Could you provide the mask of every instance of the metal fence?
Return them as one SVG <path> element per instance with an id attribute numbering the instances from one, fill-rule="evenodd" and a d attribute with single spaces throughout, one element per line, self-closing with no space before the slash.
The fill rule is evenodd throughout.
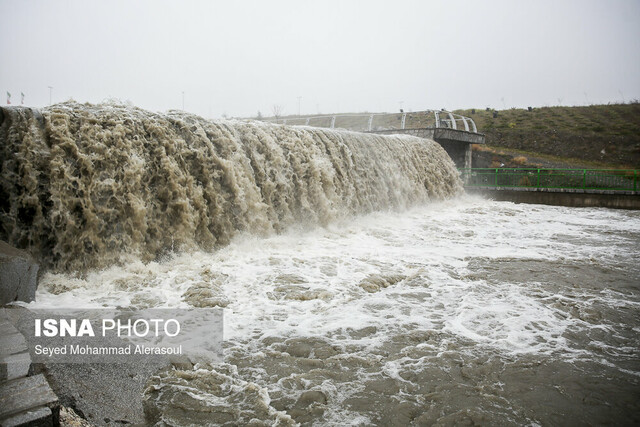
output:
<path id="1" fill-rule="evenodd" d="M 640 191 L 640 170 L 571 169 L 545 169 L 523 168 L 464 168 L 460 170 L 463 181 L 467 187 L 511 187 L 534 188 L 565 189 L 600 190 L 623 191 Z"/>
<path id="2" fill-rule="evenodd" d="M 365 132 L 370 131 L 376 131 L 402 129 L 431 128 L 448 128 L 477 133 L 477 128 L 473 119 L 443 110 L 426 110 L 417 112 L 388 113 L 358 114 L 326 115 L 303 117 L 269 118 L 263 121 L 291 125 L 301 125 L 332 128 L 340 128 Z"/>

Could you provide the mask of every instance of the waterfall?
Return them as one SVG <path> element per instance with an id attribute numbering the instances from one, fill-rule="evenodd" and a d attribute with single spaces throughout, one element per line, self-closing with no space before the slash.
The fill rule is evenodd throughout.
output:
<path id="1" fill-rule="evenodd" d="M 451 197 L 463 192 L 459 174 L 445 151 L 435 141 L 403 135 L 388 136 L 306 127 L 296 127 L 237 120 L 210 121 L 184 112 L 152 113 L 129 105 L 113 104 L 90 105 L 70 102 L 39 109 L 12 107 L 0 109 L 0 158 L 2 163 L 0 189 L 0 239 L 30 251 L 45 267 L 61 271 L 79 271 L 111 265 L 130 254 L 151 261 L 171 250 L 212 249 L 224 245 L 238 232 L 266 235 L 296 224 L 324 225 L 339 218 L 380 210 L 401 210 L 420 203 Z"/>

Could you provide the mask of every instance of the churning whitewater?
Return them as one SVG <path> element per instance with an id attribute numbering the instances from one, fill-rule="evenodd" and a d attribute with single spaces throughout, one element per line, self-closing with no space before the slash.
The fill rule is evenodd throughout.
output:
<path id="1" fill-rule="evenodd" d="M 161 262 L 134 262 L 79 277 L 60 273 L 43 277 L 34 307 L 225 307 L 224 362 L 161 371 L 149 378 L 143 391 L 147 422 L 161 426 L 221 425 L 386 426 L 513 425 L 637 425 L 640 420 L 640 266 L 636 260 L 640 245 L 640 212 L 556 207 L 495 202 L 466 196 L 451 200 L 419 206 L 401 213 L 377 212 L 302 231 L 293 229 L 265 238 L 238 234 L 230 244 L 213 253 L 200 251 L 178 254 Z"/>
<path id="2" fill-rule="evenodd" d="M 138 391 L 146 423 L 159 426 L 223 425 L 286 426 L 572 425 L 599 424 L 632 425 L 640 424 L 640 265 L 640 212 L 603 209 L 580 209 L 494 202 L 464 195 L 456 169 L 442 148 L 430 140 L 231 121 L 211 122 L 185 113 L 154 114 L 128 106 L 65 104 L 43 109 L 2 109 L 1 141 L 0 238 L 32 252 L 49 266 L 30 307 L 224 308 L 224 360 L 219 363 L 183 363 L 157 370 Z"/>
<path id="3" fill-rule="evenodd" d="M 237 231 L 261 235 L 282 231 L 293 224 L 324 224 L 347 216 L 381 210 L 401 210 L 425 201 L 444 199 L 458 194 L 463 190 L 455 166 L 444 150 L 434 141 L 405 136 L 385 136 L 312 128 L 289 127 L 256 122 L 230 121 L 213 122 L 182 112 L 155 114 L 134 107 L 115 104 L 92 105 L 68 102 L 39 110 L 24 108 L 3 108 L 1 132 L 2 184 L 0 190 L 0 239 L 29 250 L 47 266 L 57 270 L 74 271 L 105 267 L 132 255 L 148 262 L 172 250 L 211 249 L 227 244 Z"/>

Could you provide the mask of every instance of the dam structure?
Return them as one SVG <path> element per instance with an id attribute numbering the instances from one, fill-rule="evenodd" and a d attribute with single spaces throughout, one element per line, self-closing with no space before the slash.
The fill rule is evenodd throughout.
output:
<path id="1" fill-rule="evenodd" d="M 419 204 L 453 197 L 464 191 L 457 169 L 445 151 L 436 142 L 407 135 L 382 135 L 348 132 L 344 130 L 272 125 L 268 123 L 233 120 L 210 121 L 182 111 L 155 113 L 121 104 L 90 105 L 71 102 L 40 109 L 18 107 L 0 108 L 0 156 L 3 160 L 0 178 L 0 239 L 18 248 L 26 249 L 50 266 L 68 271 L 114 264 L 127 252 L 149 262 L 172 250 L 211 249 L 227 245 L 236 233 L 264 235 L 282 231 L 295 224 L 324 225 L 343 218 L 383 210 L 403 210 Z"/>
<path id="2" fill-rule="evenodd" d="M 579 207 L 604 207 L 630 209 L 640 209 L 638 170 L 566 169 L 516 168 L 474 168 L 472 164 L 472 144 L 486 144 L 485 135 L 478 132 L 474 119 L 443 110 L 393 113 L 351 114 L 271 118 L 266 121 L 297 126 L 306 126 L 347 129 L 351 131 L 391 135 L 396 134 L 406 134 L 435 141 L 442 146 L 459 168 L 466 192 L 482 194 L 496 200 L 512 201 L 518 203 L 535 203 Z"/>
<path id="3" fill-rule="evenodd" d="M 381 134 L 406 134 L 422 138 L 431 139 L 439 143 L 450 156 L 458 168 L 472 168 L 471 144 L 485 144 L 485 135 L 478 132 L 474 119 L 443 110 L 426 110 L 416 112 L 351 114 L 307 116 L 303 117 L 270 118 L 265 120 L 270 122 L 298 126 L 306 126 L 347 129 L 352 131 Z"/>
<path id="4" fill-rule="evenodd" d="M 0 107 L 0 239 L 26 250 L 40 263 L 39 284 L 28 309 L 99 309 L 113 314 L 121 309 L 224 310 L 224 359 L 180 361 L 164 368 L 151 363 L 45 364 L 43 376 L 25 377 L 21 395 L 3 387 L 0 368 L 0 420 L 18 413 L 30 397 L 41 397 L 39 413 L 56 414 L 56 403 L 73 402 L 73 410 L 95 424 L 168 425 L 308 425 L 332 427 L 349 421 L 359 425 L 640 425 L 638 310 L 640 306 L 640 211 L 613 209 L 587 209 L 499 202 L 464 194 L 463 177 L 468 185 L 621 187 L 637 185 L 637 175 L 628 171 L 617 182 L 578 171 L 564 179 L 544 171 L 461 173 L 445 150 L 433 139 L 340 130 L 337 116 L 334 129 L 230 120 L 211 121 L 182 111 L 156 113 L 117 103 L 95 105 L 70 102 L 40 109 Z M 428 128 L 428 123 L 410 125 L 407 113 L 404 129 Z M 371 132 L 388 126 L 372 118 Z M 51 395 L 38 378 L 47 380 L 59 399 Z M 457 128 L 435 128 L 464 132 L 464 122 L 456 121 Z M 9 412 L 9 400 L 22 406 Z M 218 335 L 208 328 L 201 338 Z"/>

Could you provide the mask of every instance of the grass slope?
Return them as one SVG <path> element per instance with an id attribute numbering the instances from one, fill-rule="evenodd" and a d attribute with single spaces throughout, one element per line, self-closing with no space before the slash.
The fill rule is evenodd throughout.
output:
<path id="1" fill-rule="evenodd" d="M 489 150 L 498 153 L 502 151 L 506 154 L 521 153 L 519 157 L 536 156 L 560 163 L 582 167 L 598 167 L 640 168 L 640 103 L 600 105 L 574 107 L 549 107 L 535 108 L 531 111 L 524 109 L 513 109 L 497 111 L 476 110 L 458 110 L 454 112 L 473 118 L 480 132 L 485 133 Z"/>

